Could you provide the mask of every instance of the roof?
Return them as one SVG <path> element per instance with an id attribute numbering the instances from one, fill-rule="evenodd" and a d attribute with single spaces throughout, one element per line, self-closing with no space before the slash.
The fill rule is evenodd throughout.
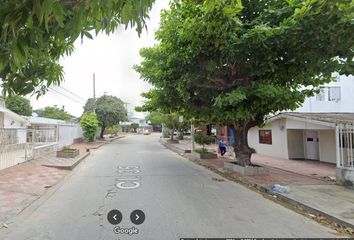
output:
<path id="1" fill-rule="evenodd" d="M 0 104 L 0 112 L 3 112 L 4 114 L 9 116 L 13 119 L 20 122 L 26 124 L 24 125 L 29 125 L 29 122 L 23 117 L 2 106 Z"/>
<path id="2" fill-rule="evenodd" d="M 47 118 L 41 117 L 28 116 L 30 117 L 25 117 L 31 124 L 42 125 L 53 125 L 64 124 L 68 124 L 68 122 L 61 120 Z"/>
<path id="3" fill-rule="evenodd" d="M 279 114 L 270 118 L 271 121 L 283 118 L 290 118 L 296 120 L 310 120 L 315 121 L 319 123 L 336 124 L 349 124 L 347 123 L 353 124 L 354 122 L 354 113 L 333 113 L 321 112 L 317 113 L 299 112 L 282 112 L 284 113 L 279 113 Z"/>

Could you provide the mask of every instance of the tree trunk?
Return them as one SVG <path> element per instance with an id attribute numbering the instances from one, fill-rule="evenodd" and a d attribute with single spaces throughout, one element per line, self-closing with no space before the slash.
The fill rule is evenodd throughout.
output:
<path id="1" fill-rule="evenodd" d="M 230 126 L 234 132 L 235 137 L 234 150 L 237 159 L 239 164 L 242 166 L 247 166 L 251 165 L 251 156 L 253 152 L 254 154 L 254 149 L 250 148 L 248 144 L 248 131 L 251 127 L 249 125 L 247 121 L 239 121 L 238 120 L 237 125 L 232 125 Z"/>
<path id="2" fill-rule="evenodd" d="M 174 139 L 174 133 L 175 129 L 173 127 L 172 129 L 171 138 L 172 142 Z"/>
<path id="3" fill-rule="evenodd" d="M 101 140 L 104 136 L 104 132 L 106 128 L 107 127 L 103 126 L 101 128 L 100 136 Z"/>

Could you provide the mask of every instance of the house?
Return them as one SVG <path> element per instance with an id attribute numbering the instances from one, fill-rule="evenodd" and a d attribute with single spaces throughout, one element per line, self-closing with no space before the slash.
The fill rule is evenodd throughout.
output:
<path id="1" fill-rule="evenodd" d="M 150 131 L 152 131 L 152 127 L 145 119 L 145 115 L 134 115 L 133 113 L 129 112 L 128 115 L 128 122 L 123 122 L 119 124 L 122 126 L 122 131 L 125 132 L 133 131 L 131 128 L 131 124 L 135 123 L 138 124 L 139 124 L 139 129 L 138 127 L 137 132 L 143 132 L 147 130 Z"/>
<path id="2" fill-rule="evenodd" d="M 294 111 L 296 112 L 354 112 L 354 100 L 353 96 L 354 88 L 354 75 L 344 76 L 346 75 L 332 74 L 336 79 L 332 82 L 323 86 L 321 92 L 312 97 L 306 99 L 303 105 L 299 108 Z"/>
<path id="3" fill-rule="evenodd" d="M 82 130 L 78 123 L 69 122 L 61 120 L 47 118 L 34 116 L 29 117 L 25 117 L 30 124 L 28 134 L 28 142 L 33 142 L 37 149 L 45 148 L 48 149 L 55 150 L 74 143 L 81 140 L 83 135 Z"/>
<path id="4" fill-rule="evenodd" d="M 26 139 L 27 133 L 26 128 L 29 123 L 27 120 L 15 113 L 6 108 L 4 101 L 1 97 L 0 100 L 0 170 L 17 164 L 25 161 L 27 148 Z"/>
<path id="5" fill-rule="evenodd" d="M 11 111 L 5 107 L 5 103 L 3 99 L 1 97 L 0 100 L 0 129 L 8 129 L 13 128 L 11 129 L 20 128 L 26 128 L 27 125 L 29 125 L 29 122 L 25 119 L 19 115 Z"/>
<path id="6" fill-rule="evenodd" d="M 284 112 L 270 118 L 263 127 L 255 127 L 250 129 L 248 133 L 248 140 L 249 146 L 255 149 L 257 153 L 280 158 L 292 160 L 298 159 L 319 161 L 334 164 L 337 168 L 337 180 L 342 183 L 348 181 L 353 185 L 354 181 L 354 113 L 312 113 Z"/>

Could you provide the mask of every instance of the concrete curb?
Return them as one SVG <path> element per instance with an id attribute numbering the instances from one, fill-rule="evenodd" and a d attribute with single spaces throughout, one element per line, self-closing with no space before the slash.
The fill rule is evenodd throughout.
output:
<path id="1" fill-rule="evenodd" d="M 68 170 L 72 170 L 84 159 L 91 154 L 89 153 L 91 152 L 85 152 L 85 153 L 78 157 L 75 162 L 74 161 L 72 165 L 63 166 L 59 165 L 54 165 L 44 164 L 41 166 L 50 167 L 51 167 L 59 169 Z"/>
<path id="2" fill-rule="evenodd" d="M 280 200 L 289 204 L 296 208 L 301 210 L 305 210 L 307 212 L 314 215 L 319 215 L 324 217 L 335 223 L 344 227 L 354 229 L 354 225 L 337 218 L 322 211 L 307 205 L 295 200 L 276 192 L 274 192 L 270 189 L 254 182 L 249 181 L 241 177 L 237 178 L 239 179 L 234 179 L 234 181 L 238 181 L 247 186 L 252 186 L 262 192 L 272 196 L 276 196 L 278 200 Z M 184 150 L 183 150 L 164 141 L 163 140 L 159 140 L 160 143 L 168 149 L 175 152 L 179 154 L 185 154 Z M 199 164 L 205 167 L 211 168 L 218 172 L 218 173 L 222 173 L 225 174 L 225 172 L 221 172 L 221 171 L 214 167 L 208 166 L 201 164 Z M 201 160 L 196 158 L 192 156 L 190 157 L 192 157 L 194 161 L 199 161 Z M 252 191 L 252 188 L 248 188 L 251 189 Z"/>

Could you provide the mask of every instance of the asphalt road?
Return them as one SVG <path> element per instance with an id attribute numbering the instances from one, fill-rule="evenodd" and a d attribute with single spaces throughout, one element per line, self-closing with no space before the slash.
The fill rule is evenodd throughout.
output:
<path id="1" fill-rule="evenodd" d="M 196 165 L 168 150 L 158 143 L 158 136 L 130 136 L 116 141 L 101 148 L 84 160 L 64 182 L 58 186 L 19 216 L 9 228 L 0 230 L 0 239 L 18 240 L 23 239 L 56 239 L 60 240 L 125 239 L 164 240 L 197 237 L 222 238 L 231 237 L 335 237 L 330 229 L 324 227 L 290 210 L 285 208 L 238 184 L 228 181 L 214 181 L 213 177 L 221 177 L 200 166 Z M 117 225 L 121 230 L 135 228 L 139 233 L 133 235 L 117 234 L 113 232 L 114 225 L 110 224 L 107 219 L 107 213 L 113 209 L 121 210 L 123 220 Z M 146 219 L 141 225 L 134 225 L 130 219 L 130 213 L 136 209 L 140 209 L 145 213 Z"/>

